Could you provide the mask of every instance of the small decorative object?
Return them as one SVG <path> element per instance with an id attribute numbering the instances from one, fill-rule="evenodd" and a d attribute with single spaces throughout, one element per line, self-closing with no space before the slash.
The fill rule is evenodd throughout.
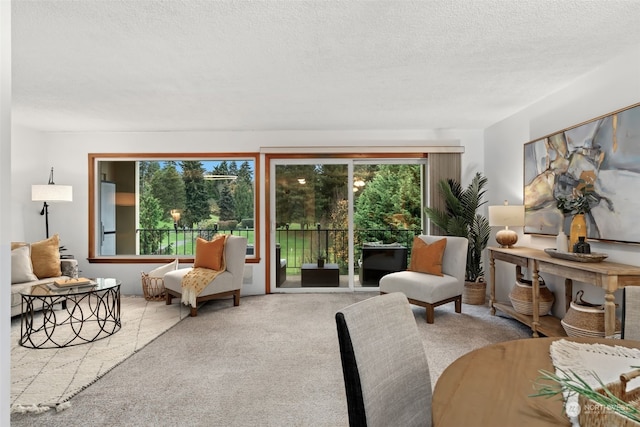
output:
<path id="1" fill-rule="evenodd" d="M 570 303 L 570 307 L 561 322 L 564 329 L 568 336 L 573 337 L 598 337 L 603 338 L 605 334 L 604 306 L 587 302 L 582 299 L 584 291 L 580 290 L 576 295 L 576 299 Z M 621 324 L 620 320 L 616 318 L 615 327 L 615 333 L 620 333 L 621 328 Z"/>
<path id="2" fill-rule="evenodd" d="M 580 237 L 586 238 L 587 230 L 587 226 L 585 216 L 584 214 L 575 214 L 571 222 L 570 231 L 570 237 L 569 248 L 574 249 L 576 244 L 579 240 Z"/>
<path id="3" fill-rule="evenodd" d="M 93 285 L 90 279 L 86 278 L 70 278 L 68 279 L 60 279 L 54 280 L 54 285 L 59 288 L 79 286 Z"/>
<path id="4" fill-rule="evenodd" d="M 529 397 L 542 397 L 549 398 L 565 394 L 578 396 L 578 406 L 577 425 L 584 427 L 619 426 L 624 427 L 640 426 L 640 387 L 627 389 L 627 383 L 632 379 L 640 375 L 640 371 L 636 370 L 621 374 L 619 380 L 606 384 L 594 373 L 590 373 L 600 385 L 596 387 L 591 386 L 585 377 L 580 375 L 573 371 L 567 371 L 561 370 L 559 374 L 544 370 L 539 370 L 541 375 L 536 381 L 534 386 L 537 392 Z"/>
<path id="5" fill-rule="evenodd" d="M 324 268 L 325 262 L 325 257 L 323 254 L 319 254 L 317 258 L 317 264 L 318 268 Z"/>
<path id="6" fill-rule="evenodd" d="M 585 254 L 559 251 L 553 248 L 547 248 L 543 251 L 554 258 L 564 259 L 572 261 L 583 262 L 588 263 L 601 262 L 609 256 L 603 253 L 593 253 Z"/>
<path id="7" fill-rule="evenodd" d="M 564 252 L 568 252 L 568 237 L 561 229 L 556 238 L 556 247 L 557 251 Z"/>
<path id="8" fill-rule="evenodd" d="M 519 313 L 527 315 L 533 315 L 533 290 L 532 281 L 520 278 L 517 278 L 514 287 L 508 295 L 514 309 Z M 554 295 L 547 287 L 543 279 L 539 276 L 539 296 L 538 307 L 539 315 L 542 316 L 547 315 L 551 309 L 555 300 Z"/>
<path id="9" fill-rule="evenodd" d="M 578 241 L 574 246 L 573 251 L 574 253 L 583 254 L 590 254 L 591 252 L 589 243 L 586 242 L 584 236 L 579 236 L 579 240 Z"/>

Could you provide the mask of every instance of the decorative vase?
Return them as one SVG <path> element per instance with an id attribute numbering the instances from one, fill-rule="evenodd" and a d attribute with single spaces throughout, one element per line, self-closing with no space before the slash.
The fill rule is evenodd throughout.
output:
<path id="1" fill-rule="evenodd" d="M 574 249 L 573 252 L 576 253 L 589 254 L 591 253 L 590 248 L 590 244 L 585 241 L 585 237 L 583 236 L 579 236 L 579 241 L 574 245 Z"/>
<path id="2" fill-rule="evenodd" d="M 556 238 L 556 247 L 557 251 L 562 252 L 568 252 L 568 239 L 565 233 L 561 230 L 558 234 Z"/>
<path id="3" fill-rule="evenodd" d="M 582 236 L 586 238 L 587 234 L 587 226 L 585 216 L 584 214 L 576 214 L 572 219 L 570 227 L 570 239 L 568 247 L 569 251 L 573 251 L 574 245 L 579 241 L 579 237 Z"/>
<path id="4" fill-rule="evenodd" d="M 514 287 L 509 294 L 509 298 L 515 311 L 522 314 L 529 315 L 533 315 L 533 292 L 532 281 L 523 279 L 517 280 Z M 540 316 L 544 316 L 549 313 L 555 300 L 554 295 L 546 286 L 544 280 L 539 276 L 539 292 L 538 311 Z"/>

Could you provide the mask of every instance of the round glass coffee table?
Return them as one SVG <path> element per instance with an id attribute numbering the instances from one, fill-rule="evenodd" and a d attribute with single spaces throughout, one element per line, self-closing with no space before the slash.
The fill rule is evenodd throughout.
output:
<path id="1" fill-rule="evenodd" d="M 95 341 L 112 335 L 121 329 L 120 308 L 120 281 L 113 278 L 96 278 L 86 284 L 74 286 L 57 286 L 53 283 L 35 285 L 21 294 L 22 300 L 21 333 L 19 344 L 25 347 L 36 348 L 61 348 Z"/>

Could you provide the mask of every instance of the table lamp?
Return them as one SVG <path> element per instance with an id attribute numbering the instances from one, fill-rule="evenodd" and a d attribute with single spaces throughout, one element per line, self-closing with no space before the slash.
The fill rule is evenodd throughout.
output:
<path id="1" fill-rule="evenodd" d="M 56 185 L 53 181 L 53 166 L 51 170 L 48 184 L 44 185 L 32 185 L 32 201 L 43 201 L 44 203 L 43 207 L 40 213 L 41 215 L 45 215 L 45 222 L 46 238 L 49 238 L 48 213 L 48 202 L 71 202 L 73 198 L 72 195 L 72 186 L 66 185 Z"/>
<path id="2" fill-rule="evenodd" d="M 518 238 L 517 233 L 514 231 L 509 229 L 510 226 L 524 226 L 524 205 L 508 205 L 508 203 L 505 199 L 504 205 L 489 206 L 488 210 L 489 222 L 489 226 L 504 226 L 505 228 L 497 232 L 496 237 L 497 243 L 501 245 L 501 247 L 511 248 L 517 242 Z"/>

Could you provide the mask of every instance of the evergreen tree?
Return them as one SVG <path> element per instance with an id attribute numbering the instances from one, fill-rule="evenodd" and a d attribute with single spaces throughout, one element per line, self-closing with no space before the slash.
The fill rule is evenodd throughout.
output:
<path id="1" fill-rule="evenodd" d="M 219 216 L 221 221 L 234 220 L 235 218 L 235 205 L 233 195 L 230 188 L 229 184 L 222 185 L 220 200 L 218 201 L 219 211 Z"/>
<path id="2" fill-rule="evenodd" d="M 140 194 L 144 193 L 145 189 L 149 186 L 152 178 L 155 173 L 160 169 L 160 165 L 158 161 L 139 161 L 139 177 L 140 189 L 139 187 Z"/>
<path id="3" fill-rule="evenodd" d="M 229 163 L 228 175 L 237 176 L 238 174 L 238 169 L 237 162 L 233 161 Z"/>
<path id="4" fill-rule="evenodd" d="M 200 161 L 181 161 L 182 173 L 182 178 L 184 183 L 185 193 L 185 207 L 182 218 L 184 224 L 191 228 L 195 224 L 210 217 L 210 208 L 205 184 L 204 175 L 205 171 Z"/>
<path id="5" fill-rule="evenodd" d="M 234 187 L 235 219 L 240 220 L 250 218 L 254 218 L 254 193 L 252 184 L 246 182 L 243 180 L 236 183 Z"/>
<path id="6" fill-rule="evenodd" d="M 238 178 L 237 181 L 240 182 L 253 183 L 253 174 L 250 165 L 248 161 L 244 161 L 241 165 L 237 173 Z"/>
<path id="7" fill-rule="evenodd" d="M 276 165 L 276 174 L 277 178 L 276 187 L 276 217 L 278 221 L 278 226 L 288 223 L 299 223 L 303 226 L 309 223 L 315 223 L 314 188 L 314 171 L 315 167 L 312 165 Z M 306 180 L 304 184 L 300 183 L 302 179 Z"/>
<path id="8" fill-rule="evenodd" d="M 142 255 L 157 254 L 160 249 L 161 236 L 161 232 L 156 230 L 163 216 L 163 212 L 157 199 L 152 194 L 148 186 L 140 198 L 140 213 L 139 220 L 141 229 L 146 231 L 141 232 L 140 239 L 140 251 Z"/>
<path id="9" fill-rule="evenodd" d="M 418 165 L 382 165 L 372 180 L 367 184 L 356 202 L 356 208 L 354 214 L 354 223 L 359 230 L 382 230 L 378 232 L 361 233 L 362 241 L 374 241 L 381 240 L 387 242 L 397 241 L 398 235 L 394 230 L 412 229 L 416 231 L 420 230 L 421 206 L 420 190 L 420 170 Z"/>
<path id="10" fill-rule="evenodd" d="M 175 162 L 167 162 L 166 166 L 156 172 L 151 180 L 151 190 L 153 195 L 158 201 L 163 213 L 163 218 L 171 218 L 170 213 L 172 209 L 185 209 L 186 200 L 184 183 L 180 175 L 177 171 L 175 166 Z"/>

